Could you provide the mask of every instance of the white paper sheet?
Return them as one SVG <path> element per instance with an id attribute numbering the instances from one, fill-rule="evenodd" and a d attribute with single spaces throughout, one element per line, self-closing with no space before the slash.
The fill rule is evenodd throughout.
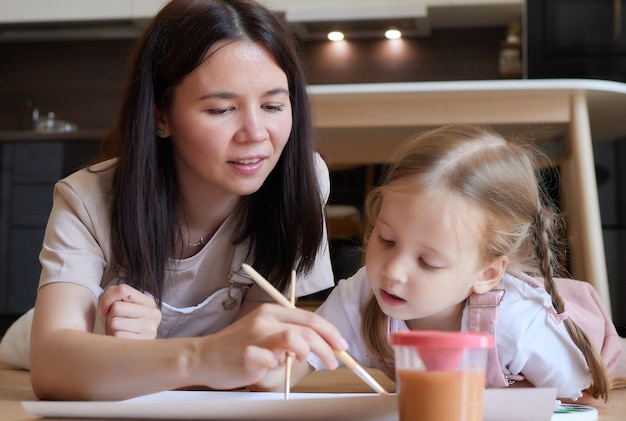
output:
<path id="1" fill-rule="evenodd" d="M 208 391 L 171 391 L 148 395 L 124 401 L 114 402 L 91 401 L 87 402 L 61 401 L 23 401 L 22 405 L 29 414 L 45 417 L 82 418 L 135 419 L 252 420 L 261 421 L 265 420 L 286 421 L 304 420 L 309 421 L 325 420 L 342 421 L 397 421 L 397 395 L 381 396 L 374 394 L 340 394 L 290 393 L 290 399 L 286 401 L 282 393 L 218 392 Z M 490 421 L 550 421 L 555 404 L 556 394 L 555 389 L 541 388 L 521 389 L 490 389 L 485 391 L 484 421 Z"/>

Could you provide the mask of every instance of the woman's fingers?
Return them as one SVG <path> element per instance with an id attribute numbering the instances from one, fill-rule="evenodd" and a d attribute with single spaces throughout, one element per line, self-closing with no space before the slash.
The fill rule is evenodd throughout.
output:
<path id="1" fill-rule="evenodd" d="M 311 352 L 315 353 L 330 370 L 337 367 L 337 362 L 334 351 L 347 349 L 347 344 L 335 326 L 317 314 L 301 309 L 294 309 L 284 308 L 274 304 L 268 304 L 262 306 L 249 316 L 256 317 L 255 321 L 251 323 L 251 329 L 263 340 L 258 345 L 277 352 L 284 352 L 289 351 L 293 352 L 299 361 L 305 361 Z"/>
<path id="2" fill-rule="evenodd" d="M 268 349 L 252 345 L 249 345 L 244 350 L 244 361 L 247 366 L 251 368 L 272 369 L 277 367 L 280 365 L 280 361 L 275 353 Z"/>
<path id="3" fill-rule="evenodd" d="M 144 339 L 152 339 L 156 337 L 157 332 L 162 316 L 153 298 L 125 284 L 110 287 L 102 294 L 98 306 L 98 313 L 102 316 L 106 316 L 105 328 L 108 335 L 125 338 Z"/>
<path id="4" fill-rule="evenodd" d="M 161 320 L 161 312 L 155 307 L 147 307 L 133 303 L 117 302 L 111 306 L 111 311 L 108 313 L 106 325 L 111 335 L 119 337 L 142 339 L 151 339 L 156 338 L 157 331 Z"/>
<path id="5" fill-rule="evenodd" d="M 112 305 L 117 302 L 129 302 L 141 305 L 156 307 L 156 304 L 153 298 L 126 284 L 120 284 L 108 287 L 100 297 L 98 307 L 98 312 L 100 316 L 104 316 L 108 314 Z"/>

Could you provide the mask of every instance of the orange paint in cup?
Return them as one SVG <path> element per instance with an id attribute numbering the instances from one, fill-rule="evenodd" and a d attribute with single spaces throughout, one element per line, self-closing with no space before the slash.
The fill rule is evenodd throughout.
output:
<path id="1" fill-rule="evenodd" d="M 400 421 L 481 421 L 483 416 L 483 395 L 485 384 L 485 376 L 487 349 L 494 347 L 493 337 L 487 334 L 468 332 L 416 331 L 403 331 L 391 334 L 391 343 L 395 346 L 396 368 L 396 375 Z"/>

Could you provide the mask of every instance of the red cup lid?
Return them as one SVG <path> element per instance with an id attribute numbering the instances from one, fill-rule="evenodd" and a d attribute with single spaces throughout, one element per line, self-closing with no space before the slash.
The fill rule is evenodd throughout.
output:
<path id="1" fill-rule="evenodd" d="M 391 345 L 408 346 L 418 346 L 421 348 L 427 347 L 434 348 L 493 348 L 494 344 L 494 340 L 493 336 L 485 333 L 475 332 L 443 331 L 418 331 L 409 330 L 391 333 Z"/>

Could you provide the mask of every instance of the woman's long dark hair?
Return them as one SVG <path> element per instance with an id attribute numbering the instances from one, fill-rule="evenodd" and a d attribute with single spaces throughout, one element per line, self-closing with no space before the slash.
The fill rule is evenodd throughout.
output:
<path id="1" fill-rule="evenodd" d="M 276 166 L 258 191 L 242 198 L 238 211 L 240 229 L 234 242 L 250 241 L 249 257 L 253 256 L 253 266 L 281 290 L 285 289 L 292 268 L 305 272 L 312 268 L 323 237 L 323 209 L 315 168 L 311 116 L 304 75 L 292 34 L 272 12 L 254 1 L 240 0 L 172 0 L 154 17 L 136 46 L 129 62 L 129 76 L 116 127 L 103 142 L 102 157 L 118 156 L 113 185 L 111 236 L 113 251 L 120 264 L 126 267 L 128 283 L 155 296 L 160 303 L 168 259 L 175 256 L 176 245 L 182 237 L 179 221 L 177 181 L 170 141 L 155 136 L 155 107 L 164 111 L 170 106 L 175 87 L 206 58 L 206 53 L 214 43 L 224 40 L 244 40 L 258 43 L 270 51 L 287 77 L 292 109 L 292 128 L 289 139 Z"/>

